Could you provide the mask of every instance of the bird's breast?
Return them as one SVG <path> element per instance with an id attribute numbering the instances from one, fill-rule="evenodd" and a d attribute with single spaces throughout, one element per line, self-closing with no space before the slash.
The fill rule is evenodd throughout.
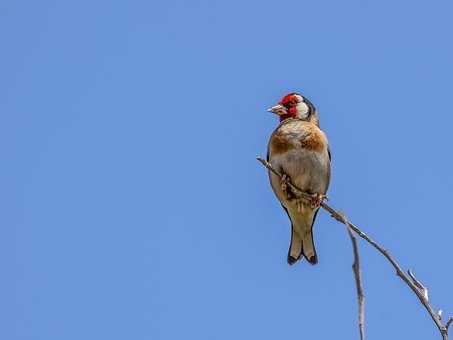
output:
<path id="1" fill-rule="evenodd" d="M 290 122 L 285 123 L 278 127 L 271 137 L 269 144 L 269 151 L 270 155 L 276 155 L 285 153 L 291 150 L 300 148 L 309 151 L 320 152 L 320 153 L 327 149 L 327 139 L 324 133 L 315 125 L 309 122 L 295 120 Z"/>

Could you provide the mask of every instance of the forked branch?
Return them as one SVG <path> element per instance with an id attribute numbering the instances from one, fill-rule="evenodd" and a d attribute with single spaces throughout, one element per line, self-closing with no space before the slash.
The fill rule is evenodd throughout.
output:
<path id="1" fill-rule="evenodd" d="M 430 316 L 441 334 L 443 340 L 448 340 L 448 331 L 450 326 L 453 322 L 453 317 L 451 317 L 443 324 L 440 311 L 436 313 L 430 303 L 429 300 L 427 287 L 420 282 L 410 270 L 406 273 L 399 264 L 388 251 L 362 231 L 355 225 L 349 221 L 344 215 L 328 205 L 324 200 L 320 206 L 329 213 L 334 218 L 348 228 L 352 240 L 354 240 L 354 236 L 357 235 L 366 241 L 375 248 L 378 252 L 382 254 L 396 271 L 397 276 L 399 276 L 415 294 Z M 358 276 L 355 268 L 354 270 L 355 276 L 359 279 L 357 287 L 359 303 L 359 326 L 361 333 L 361 339 L 363 340 L 364 333 L 361 332 L 364 328 L 363 319 L 361 319 L 363 304 L 360 300 L 359 286 L 361 287 L 360 270 Z M 303 191 L 288 180 L 287 185 L 302 198 L 309 200 L 311 195 Z M 273 168 L 271 164 L 258 156 L 257 160 L 270 171 L 281 179 L 283 175 Z M 353 266 L 360 268 L 355 255 L 355 262 Z M 357 250 L 356 244 L 353 242 L 354 255 Z M 363 295 L 363 288 L 360 289 Z"/>

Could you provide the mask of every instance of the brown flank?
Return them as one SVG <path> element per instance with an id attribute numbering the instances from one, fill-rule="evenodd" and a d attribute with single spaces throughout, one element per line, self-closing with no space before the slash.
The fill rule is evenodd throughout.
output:
<path id="1" fill-rule="evenodd" d="M 279 133 L 277 133 L 271 138 L 270 145 L 270 153 L 274 155 L 284 153 L 292 149 L 293 149 L 293 145 L 292 145 L 287 141 L 286 136 Z"/>
<path id="2" fill-rule="evenodd" d="M 317 127 L 313 126 L 308 128 L 309 129 L 309 133 L 307 137 L 300 139 L 301 146 L 306 149 L 314 151 L 321 152 L 322 151 L 324 147 L 326 142 L 325 137 L 323 134 Z"/>

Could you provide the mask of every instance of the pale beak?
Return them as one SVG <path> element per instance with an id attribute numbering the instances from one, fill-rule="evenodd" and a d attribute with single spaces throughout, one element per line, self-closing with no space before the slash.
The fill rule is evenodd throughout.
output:
<path id="1" fill-rule="evenodd" d="M 278 104 L 266 110 L 269 112 L 271 112 L 278 115 L 282 115 L 287 114 L 286 108 L 282 105 Z"/>

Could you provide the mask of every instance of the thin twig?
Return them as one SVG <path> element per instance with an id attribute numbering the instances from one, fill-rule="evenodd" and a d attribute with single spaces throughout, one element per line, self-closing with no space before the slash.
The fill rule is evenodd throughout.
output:
<path id="1" fill-rule="evenodd" d="M 445 327 L 448 333 L 448 328 L 449 328 L 453 321 L 453 317 L 450 317 L 446 324 L 445 323 Z"/>
<path id="2" fill-rule="evenodd" d="M 409 287 L 415 294 L 419 300 L 431 317 L 437 328 L 438 328 L 443 340 L 448 340 L 448 329 L 453 321 L 453 317 L 449 318 L 445 325 L 443 324 L 441 319 L 438 314 L 434 312 L 434 310 L 429 301 L 426 287 L 411 273 L 410 275 L 405 273 L 397 261 L 392 257 L 388 251 L 362 231 L 355 225 L 347 220 L 345 216 L 331 207 L 326 202 L 322 202 L 321 207 L 328 212 L 329 212 L 332 217 L 352 230 L 360 237 L 370 244 L 380 253 L 386 258 L 396 271 L 396 273 Z M 280 178 L 283 176 L 278 171 L 273 168 L 271 164 L 258 156 L 257 160 L 270 171 Z M 301 198 L 310 199 L 311 195 L 303 191 L 289 181 L 287 181 L 287 185 L 291 187 Z"/>
<path id="3" fill-rule="evenodd" d="M 358 303 L 358 318 L 360 337 L 361 340 L 365 340 L 365 299 L 364 292 L 361 275 L 360 263 L 360 259 L 357 240 L 352 230 L 347 226 L 347 230 L 351 240 L 352 244 L 354 257 L 354 261 L 352 267 L 355 279 L 357 293 Z"/>
<path id="4" fill-rule="evenodd" d="M 409 269 L 408 271 L 407 269 L 407 273 L 412 280 L 416 287 L 423 293 L 423 297 L 427 300 L 429 300 L 429 296 L 427 287 L 426 287 L 416 278 L 414 273 Z"/>

